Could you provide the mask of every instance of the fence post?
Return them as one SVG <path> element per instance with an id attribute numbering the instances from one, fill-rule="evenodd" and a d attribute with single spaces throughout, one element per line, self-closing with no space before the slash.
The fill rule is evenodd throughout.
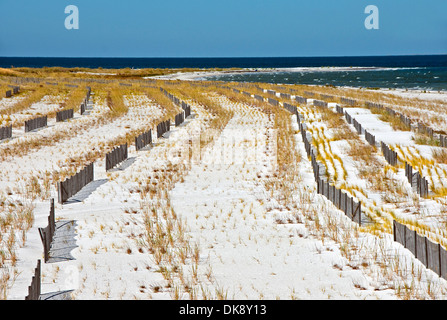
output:
<path id="1" fill-rule="evenodd" d="M 28 294 L 25 298 L 25 300 L 40 300 L 41 288 L 41 262 L 40 258 L 37 262 L 37 266 L 34 271 L 34 275 L 32 278 L 31 284 L 28 288 Z"/>
<path id="2" fill-rule="evenodd" d="M 439 275 L 441 275 L 441 268 L 440 264 L 441 262 L 440 255 L 440 251 L 441 247 L 439 243 L 435 243 L 431 242 L 428 238 L 426 238 L 427 252 L 427 267 L 432 270 Z"/>
<path id="3" fill-rule="evenodd" d="M 419 235 L 419 234 L 416 233 L 416 258 L 422 262 L 426 267 L 427 265 L 427 245 L 426 240 L 428 238 Z"/>
<path id="4" fill-rule="evenodd" d="M 440 272 L 442 278 L 447 279 L 447 252 L 442 246 L 440 249 Z"/>

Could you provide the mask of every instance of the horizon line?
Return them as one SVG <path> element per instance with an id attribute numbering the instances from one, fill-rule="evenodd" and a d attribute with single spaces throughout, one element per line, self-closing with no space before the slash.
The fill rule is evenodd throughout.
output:
<path id="1" fill-rule="evenodd" d="M 388 57 L 411 56 L 438 56 L 447 55 L 447 53 L 437 53 L 433 54 L 395 54 L 373 55 L 351 55 L 315 56 L 191 56 L 177 57 L 173 56 L 161 57 L 148 57 L 116 56 L 51 56 L 0 56 L 0 58 L 51 58 L 74 59 L 139 59 L 240 59 L 249 58 L 247 59 L 260 58 L 327 58 L 360 57 Z"/>

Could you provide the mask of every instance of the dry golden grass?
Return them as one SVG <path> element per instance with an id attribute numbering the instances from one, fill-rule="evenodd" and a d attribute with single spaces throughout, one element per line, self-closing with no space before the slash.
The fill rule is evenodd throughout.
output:
<path id="1" fill-rule="evenodd" d="M 20 72 L 10 69 L 4 68 L 0 68 L 0 76 L 20 76 L 21 74 Z"/>
<path id="2" fill-rule="evenodd" d="M 432 155 L 436 162 L 440 163 L 447 164 L 447 150 L 443 149 L 433 149 Z"/>
<path id="3" fill-rule="evenodd" d="M 15 113 L 24 110 L 28 108 L 34 103 L 40 101 L 45 95 L 50 93 L 50 88 L 42 86 L 37 88 L 30 93 L 26 98 L 18 102 L 7 108 L 0 110 L 0 114 L 2 115 L 6 115 Z"/>
<path id="4" fill-rule="evenodd" d="M 440 141 L 437 139 L 433 138 L 426 134 L 421 134 L 423 133 L 416 132 L 413 139 L 414 140 L 416 144 L 423 145 L 436 146 L 440 146 Z"/>

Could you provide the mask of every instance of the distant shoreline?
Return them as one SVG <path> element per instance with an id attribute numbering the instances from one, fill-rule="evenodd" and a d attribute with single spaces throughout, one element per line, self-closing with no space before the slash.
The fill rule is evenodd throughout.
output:
<path id="1" fill-rule="evenodd" d="M 181 72 L 173 74 L 164 75 L 160 76 L 146 77 L 146 79 L 174 80 L 187 80 L 194 81 L 203 79 L 205 77 L 216 76 L 224 74 L 226 75 L 237 74 L 261 73 L 284 72 L 312 72 L 343 71 L 347 71 L 382 70 L 393 69 L 395 68 L 377 67 L 293 67 L 291 68 L 242 68 L 238 70 L 220 71 L 186 72 Z"/>

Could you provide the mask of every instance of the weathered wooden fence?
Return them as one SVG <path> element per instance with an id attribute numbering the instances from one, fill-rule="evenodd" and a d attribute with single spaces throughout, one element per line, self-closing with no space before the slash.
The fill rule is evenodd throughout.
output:
<path id="1" fill-rule="evenodd" d="M 394 110 L 389 107 L 386 107 L 382 104 L 366 101 L 365 104 L 368 108 L 375 108 L 380 110 L 386 112 L 394 117 L 397 117 L 404 124 L 410 129 L 411 129 L 411 122 L 412 124 L 411 118 L 408 117 L 401 113 Z"/>
<path id="2" fill-rule="evenodd" d="M 40 128 L 47 126 L 47 115 L 43 116 L 32 119 L 25 121 L 24 129 L 26 133 L 27 132 Z"/>
<path id="3" fill-rule="evenodd" d="M 390 165 L 395 166 L 396 166 L 398 162 L 397 153 L 389 148 L 384 142 L 381 142 L 381 150 L 386 160 Z"/>
<path id="4" fill-rule="evenodd" d="M 255 94 L 254 97 L 256 99 L 259 101 L 263 102 L 264 100 L 264 98 L 262 96 Z"/>
<path id="5" fill-rule="evenodd" d="M 12 125 L 5 127 L 1 127 L 0 130 L 0 140 L 7 139 L 12 137 Z"/>
<path id="6" fill-rule="evenodd" d="M 147 145 L 151 143 L 152 143 L 152 135 L 151 130 L 148 131 L 143 133 L 135 137 L 135 146 L 137 151 L 143 148 Z"/>
<path id="7" fill-rule="evenodd" d="M 420 261 L 427 267 L 443 278 L 447 280 L 447 251 L 438 243 L 431 242 L 427 237 L 419 235 L 415 230 L 410 229 L 405 225 L 394 220 L 393 223 L 393 236 L 395 241 L 401 244 L 411 252 Z"/>
<path id="8" fill-rule="evenodd" d="M 370 133 L 366 130 L 364 130 L 365 140 L 372 146 L 376 147 L 376 141 L 375 136 Z"/>
<path id="9" fill-rule="evenodd" d="M 313 101 L 313 105 L 321 107 L 328 107 L 328 103 L 324 101 L 315 99 Z"/>
<path id="10" fill-rule="evenodd" d="M 182 110 L 183 108 L 185 115 L 184 113 L 184 118 L 186 118 L 190 116 L 191 112 L 191 106 L 186 103 L 182 101 L 181 104 Z"/>
<path id="11" fill-rule="evenodd" d="M 330 201 L 339 209 L 345 213 L 345 215 L 353 221 L 361 225 L 362 214 L 361 213 L 362 209 L 361 202 L 358 202 L 341 190 L 330 184 L 329 183 L 326 178 L 326 170 L 325 166 L 317 161 L 316 158 L 317 151 L 312 145 L 312 140 L 311 133 L 307 134 L 305 124 L 302 122 L 303 116 L 297 113 L 297 119 L 307 155 L 311 158 L 311 162 L 314 174 L 314 177 L 317 184 L 317 193 L 318 193 L 324 196 Z M 287 109 L 293 113 L 293 108 L 288 107 Z"/>
<path id="12" fill-rule="evenodd" d="M 340 114 L 344 114 L 345 110 L 344 112 L 344 108 L 337 104 L 336 107 L 336 112 Z"/>
<path id="13" fill-rule="evenodd" d="M 279 106 L 279 101 L 275 99 L 271 98 L 268 98 L 268 103 L 269 103 L 275 106 Z"/>
<path id="14" fill-rule="evenodd" d="M 366 102 L 364 103 L 366 107 L 371 108 L 384 109 L 384 105 L 382 104 L 368 101 L 364 101 Z"/>
<path id="15" fill-rule="evenodd" d="M 170 131 L 170 120 L 167 120 L 162 122 L 157 125 L 157 138 L 159 138 L 163 136 L 163 134 L 169 131 Z"/>
<path id="16" fill-rule="evenodd" d="M 191 113 L 191 106 L 184 102 L 179 99 L 172 94 L 168 92 L 168 91 L 161 87 L 159 87 L 160 91 L 164 93 L 170 100 L 181 107 L 184 111 L 183 120 L 181 123 L 183 122 L 185 118 L 189 117 Z M 235 89 L 232 89 L 236 91 L 235 92 L 239 93 L 239 91 Z"/>
<path id="17" fill-rule="evenodd" d="M 58 193 L 58 201 L 61 205 L 71 197 L 81 190 L 84 186 L 93 181 L 94 177 L 94 162 L 85 167 L 73 176 L 72 176 L 65 180 L 57 183 Z"/>
<path id="18" fill-rule="evenodd" d="M 320 94 L 321 99 L 326 100 L 333 100 L 335 99 L 333 95 L 324 94 Z"/>
<path id="19" fill-rule="evenodd" d="M 376 147 L 376 141 L 375 136 L 362 127 L 362 126 L 356 119 L 349 115 L 349 113 L 342 108 L 337 105 L 336 108 L 337 113 L 339 113 L 344 114 L 346 119 L 349 124 L 353 124 L 354 127 L 360 136 L 361 135 L 363 134 L 365 136 L 365 140 L 372 146 Z"/>
<path id="20" fill-rule="evenodd" d="M 283 103 L 283 107 L 289 111 L 289 112 L 298 116 L 298 111 L 296 106 L 286 103 Z"/>
<path id="21" fill-rule="evenodd" d="M 352 123 L 354 126 L 354 127 L 358 133 L 360 135 L 361 135 L 365 132 L 364 131 L 361 125 L 356 119 L 352 119 Z"/>
<path id="22" fill-rule="evenodd" d="M 318 193 L 323 195 L 335 205 L 339 209 L 345 213 L 345 215 L 353 221 L 361 225 L 361 217 L 362 219 L 361 210 L 361 202 L 355 201 L 353 197 L 351 197 L 347 194 L 341 190 L 332 185 L 324 179 L 319 178 L 317 182 L 318 187 L 317 189 Z"/>
<path id="23" fill-rule="evenodd" d="M 180 112 L 179 114 L 175 115 L 175 125 L 176 127 L 180 125 L 184 122 L 185 117 L 184 112 Z"/>
<path id="24" fill-rule="evenodd" d="M 87 89 L 86 95 L 83 101 L 80 106 L 80 114 L 83 115 L 85 113 L 87 106 L 89 100 L 91 95 L 91 87 L 87 87 L 86 89 Z"/>
<path id="25" fill-rule="evenodd" d="M 440 134 L 440 146 L 443 147 L 447 147 L 447 135 Z"/>
<path id="26" fill-rule="evenodd" d="M 280 93 L 280 97 L 283 98 L 291 100 L 289 99 L 291 99 L 291 95 L 288 93 Z"/>
<path id="27" fill-rule="evenodd" d="M 295 99 L 298 103 L 303 104 L 307 104 L 307 98 L 300 96 L 295 96 Z"/>
<path id="28" fill-rule="evenodd" d="M 408 181 L 411 185 L 421 197 L 428 197 L 429 193 L 428 184 L 428 182 L 425 177 L 422 177 L 418 170 L 414 174 L 413 171 L 413 167 L 405 161 L 405 175 Z"/>
<path id="29" fill-rule="evenodd" d="M 428 127 L 425 123 L 419 122 L 417 124 L 417 129 L 419 133 L 422 133 L 427 135 L 432 139 L 438 139 L 439 141 L 439 146 L 447 148 L 447 135 L 440 133 L 435 134 L 435 132 L 433 128 Z"/>
<path id="30" fill-rule="evenodd" d="M 128 152 L 127 143 L 123 143 L 125 144 L 120 145 L 112 150 L 111 152 L 107 153 L 105 159 L 105 163 L 106 171 L 110 170 L 118 164 L 127 159 L 128 155 Z"/>
<path id="31" fill-rule="evenodd" d="M 316 95 L 312 92 L 306 91 L 302 92 L 307 96 L 313 97 Z"/>
<path id="32" fill-rule="evenodd" d="M 81 103 L 80 108 L 80 114 L 83 115 L 85 113 L 86 109 L 86 105 L 85 101 Z"/>
<path id="33" fill-rule="evenodd" d="M 20 89 L 20 88 L 19 86 L 9 85 L 8 86 L 12 88 L 12 94 L 14 95 L 19 93 Z"/>
<path id="34" fill-rule="evenodd" d="M 357 104 L 357 101 L 354 99 L 344 97 L 340 97 L 341 104 L 342 103 L 348 105 L 353 106 Z"/>
<path id="35" fill-rule="evenodd" d="M 32 278 L 31 284 L 28 288 L 28 294 L 25 298 L 25 300 L 40 300 L 41 290 L 41 261 L 40 259 L 37 261 L 37 265 L 34 271 L 34 275 Z"/>
<path id="36" fill-rule="evenodd" d="M 351 116 L 345 111 L 344 112 L 344 113 L 346 120 L 348 123 L 348 124 L 352 124 L 353 120 Z"/>
<path id="37" fill-rule="evenodd" d="M 56 226 L 55 223 L 55 214 L 54 199 L 50 199 L 50 211 L 48 219 L 48 223 L 47 227 L 43 228 L 38 228 L 41 239 L 43 244 L 44 252 L 44 260 L 46 263 L 49 259 L 49 253 L 51 248 L 51 244 L 54 234 Z"/>
<path id="38" fill-rule="evenodd" d="M 74 117 L 74 109 L 72 108 L 70 109 L 68 109 L 60 111 L 56 113 L 56 122 L 59 122 L 64 121 L 70 119 Z"/>

